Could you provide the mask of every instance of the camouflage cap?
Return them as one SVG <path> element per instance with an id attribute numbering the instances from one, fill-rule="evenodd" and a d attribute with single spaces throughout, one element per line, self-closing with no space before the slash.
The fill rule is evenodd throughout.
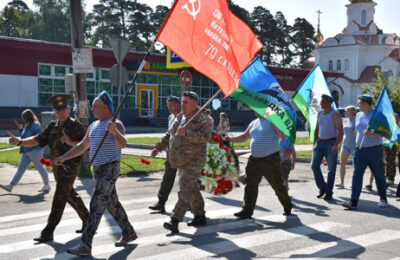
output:
<path id="1" fill-rule="evenodd" d="M 58 94 L 51 97 L 46 101 L 46 105 L 49 105 L 53 107 L 53 109 L 58 110 L 66 109 L 69 103 L 72 99 L 72 96 L 65 94 Z"/>

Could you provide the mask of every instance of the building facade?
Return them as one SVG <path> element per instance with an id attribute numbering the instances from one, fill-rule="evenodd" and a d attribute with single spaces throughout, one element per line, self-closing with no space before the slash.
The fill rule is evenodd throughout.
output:
<path id="1" fill-rule="evenodd" d="M 374 20 L 375 9 L 376 3 L 371 0 L 352 0 L 347 6 L 347 25 L 342 32 L 333 37 L 330 37 L 318 43 L 314 52 L 315 58 L 315 63 L 319 63 L 324 71 L 343 73 L 344 77 L 337 78 L 333 77 L 327 77 L 327 81 L 332 93 L 340 107 L 357 104 L 357 98 L 362 92 L 360 85 L 371 82 L 375 77 L 375 69 L 379 69 L 389 76 L 391 75 L 396 76 L 400 73 L 400 59 L 399 52 L 400 42 L 398 36 L 394 33 L 380 33 Z"/>

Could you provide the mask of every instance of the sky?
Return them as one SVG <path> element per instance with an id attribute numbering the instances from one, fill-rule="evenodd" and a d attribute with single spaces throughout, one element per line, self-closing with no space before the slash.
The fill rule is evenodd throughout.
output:
<path id="1" fill-rule="evenodd" d="M 305 18 L 317 28 L 317 11 L 321 9 L 321 31 L 325 38 L 332 37 L 341 32 L 347 23 L 346 6 L 351 1 L 347 0 L 261 0 L 233 0 L 234 3 L 246 9 L 250 12 L 257 6 L 262 6 L 267 9 L 274 15 L 278 10 L 284 14 L 289 24 L 293 24 L 294 20 L 298 17 Z M 397 14 L 400 9 L 400 0 L 373 0 L 377 3 L 375 15 L 375 22 L 378 27 L 382 29 L 384 33 L 395 33 L 400 36 L 400 25 Z M 158 5 L 169 5 L 173 0 L 138 0 L 138 2 L 145 3 L 153 8 Z M 86 4 L 86 11 L 91 12 L 92 6 L 99 3 L 99 0 L 85 0 Z M 2 10 L 7 3 L 12 0 L 0 0 L 0 10 Z M 34 9 L 33 0 L 24 0 L 30 8 Z"/>

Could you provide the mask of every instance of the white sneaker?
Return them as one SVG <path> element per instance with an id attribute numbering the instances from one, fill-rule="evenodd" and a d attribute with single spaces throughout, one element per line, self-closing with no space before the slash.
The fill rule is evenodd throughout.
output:
<path id="1" fill-rule="evenodd" d="M 50 191 L 51 187 L 49 185 L 45 185 L 39 190 L 37 191 L 40 192 L 46 192 Z"/>
<path id="2" fill-rule="evenodd" d="M 379 204 L 378 202 L 378 207 L 379 207 L 383 208 L 388 207 L 388 203 L 384 200 L 380 200 Z"/>
<path id="3" fill-rule="evenodd" d="M 398 198 L 395 200 L 400 201 L 400 197 L 396 197 Z"/>
<path id="4" fill-rule="evenodd" d="M 1 185 L 0 183 L 0 187 L 9 192 L 11 192 L 13 187 L 14 186 L 10 184 L 6 185 Z"/>

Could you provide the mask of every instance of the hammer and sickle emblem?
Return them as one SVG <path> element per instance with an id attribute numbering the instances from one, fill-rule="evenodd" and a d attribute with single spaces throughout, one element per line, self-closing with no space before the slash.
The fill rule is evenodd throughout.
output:
<path id="1" fill-rule="evenodd" d="M 201 4 L 200 0 L 189 0 L 189 2 L 191 5 L 192 9 L 189 8 L 188 4 L 183 5 L 182 8 L 182 9 L 186 9 L 188 13 L 192 16 L 193 16 L 194 20 L 196 20 L 196 17 L 199 13 L 201 8 Z M 195 3 L 198 2 L 198 7 L 199 8 L 195 9 Z"/>

